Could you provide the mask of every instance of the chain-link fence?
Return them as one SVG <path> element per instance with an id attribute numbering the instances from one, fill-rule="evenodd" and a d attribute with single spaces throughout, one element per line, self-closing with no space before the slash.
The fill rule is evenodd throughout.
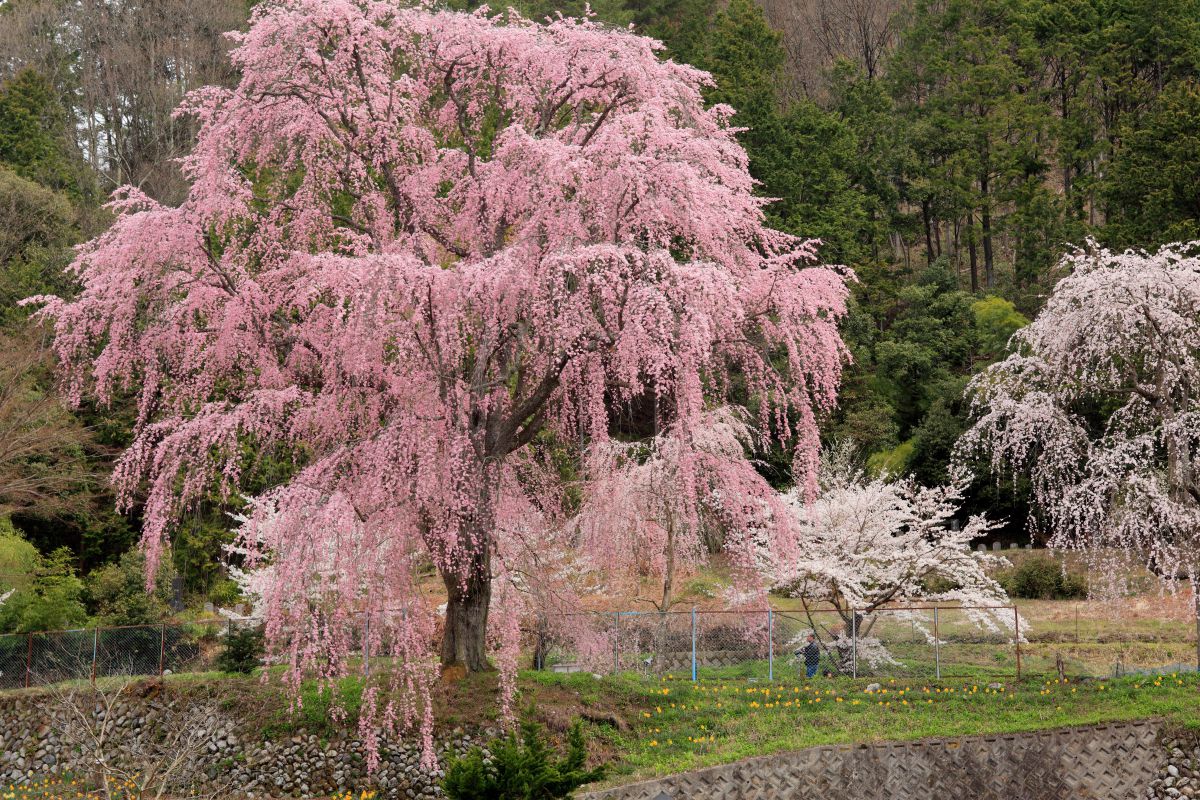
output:
<path id="1" fill-rule="evenodd" d="M 142 676 L 211 670 L 223 648 L 222 639 L 236 623 L 229 621 L 85 629 L 0 636 L 0 689 L 19 688 L 75 680 L 91 680 L 111 676 Z"/>
<path id="2" fill-rule="evenodd" d="M 869 612 L 830 608 L 751 611 L 722 610 L 581 612 L 529 620 L 524 665 L 539 669 L 726 680 L 790 680 L 810 674 L 931 680 L 960 678 L 1001 680 L 1029 675 L 1107 676 L 1195 669 L 1196 628 L 1171 619 L 1137 627 L 1109 625 L 1081 613 L 1047 621 L 1030 630 L 1013 606 L 883 607 Z M 206 671 L 216 668 L 227 635 L 237 627 L 262 625 L 257 619 L 0 635 L 0 690 L 74 680 Z M 385 626 L 374 629 L 365 615 L 337 628 L 355 665 L 365 673 L 389 660 Z"/>
<path id="3" fill-rule="evenodd" d="M 626 672 L 717 679 L 777 680 L 812 674 L 830 675 L 941 678 L 964 677 L 1020 677 L 1023 639 L 1018 616 L 1013 606 L 988 607 L 905 607 L 880 609 L 868 612 L 828 609 L 788 611 L 735 611 L 603 612 L 570 614 L 541 622 L 535 627 L 533 667 L 558 671 Z"/>
<path id="4" fill-rule="evenodd" d="M 1196 668 L 1196 630 L 1193 624 L 1173 617 L 1133 623 L 1089 618 L 1099 612 L 1058 609 L 1063 619 L 1043 621 L 1032 629 L 1013 605 L 885 607 L 869 611 L 814 609 L 757 611 L 583 612 L 539 620 L 531 629 L 532 667 L 559 671 L 626 672 L 696 678 L 779 680 L 810 674 L 935 680 L 960 678 L 1001 680 L 1025 675 L 1109 677 L 1120 674 L 1189 671 Z"/>

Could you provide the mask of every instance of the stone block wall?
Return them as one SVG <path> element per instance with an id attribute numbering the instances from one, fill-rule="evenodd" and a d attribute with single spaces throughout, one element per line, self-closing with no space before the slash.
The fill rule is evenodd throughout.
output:
<path id="1" fill-rule="evenodd" d="M 214 787 L 221 798 L 324 797 L 349 790 L 373 789 L 386 800 L 431 800 L 442 795 L 437 785 L 442 773 L 421 767 L 419 742 L 380 740 L 380 765 L 372 774 L 367 771 L 365 744 L 355 736 L 341 734 L 326 738 L 302 731 L 268 740 L 250 730 L 234 709 L 222 710 L 219 704 L 204 706 L 213 713 L 194 715 L 194 699 L 180 694 L 148 692 L 122 697 L 107 713 L 98 705 L 93 713 L 106 715 L 109 728 L 107 753 L 126 766 L 134 764 L 150 742 L 183 719 L 197 729 L 202 740 L 194 782 L 210 796 Z M 89 776 L 93 767 L 64 732 L 65 712 L 52 696 L 41 695 L 0 696 L 0 786 L 19 785 L 57 776 Z M 439 762 L 455 753 L 461 753 L 497 732 L 486 729 L 473 733 L 458 729 L 438 744 Z"/>
<path id="2" fill-rule="evenodd" d="M 748 760 L 582 795 L 585 800 L 875 800 L 1142 800 L 1163 768 L 1166 754 L 1159 740 L 1159 724 L 1150 720 L 1128 723 L 1009 735 L 968 737 L 888 744 L 820 747 Z"/>

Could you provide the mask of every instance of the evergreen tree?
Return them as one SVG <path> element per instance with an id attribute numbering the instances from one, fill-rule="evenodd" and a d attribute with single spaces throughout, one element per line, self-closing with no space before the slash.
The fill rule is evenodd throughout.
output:
<path id="1" fill-rule="evenodd" d="M 56 190 L 73 188 L 72 173 L 66 147 L 65 116 L 52 85 L 34 70 L 26 68 L 0 86 L 0 163 L 12 170 L 22 177 Z"/>
<path id="2" fill-rule="evenodd" d="M 960 238 L 967 244 L 972 292 L 997 286 L 997 239 L 1006 209 L 1017 189 L 1041 178 L 1048 168 L 1037 145 L 1045 136 L 1046 109 L 1040 99 L 1032 40 L 1024 23 L 1022 0 L 953 0 L 938 4 L 924 0 L 917 5 L 913 24 L 892 64 L 894 85 L 911 120 L 924 163 L 917 179 L 925 185 L 922 213 L 929 259 L 958 250 L 953 243 Z M 950 242 L 942 243 L 941 223 L 954 223 L 966 216 L 961 232 L 947 232 Z"/>
<path id="3" fill-rule="evenodd" d="M 478 747 L 449 763 L 442 784 L 443 791 L 452 800 L 549 800 L 569 797 L 579 786 L 599 780 L 605 773 L 603 766 L 588 770 L 585 764 L 587 754 L 581 724 L 577 721 L 568 732 L 566 754 L 558 759 L 545 740 L 545 732 L 540 726 L 528 721 L 521 724 L 520 736 L 515 730 L 490 743 L 488 757 Z"/>
<path id="4" fill-rule="evenodd" d="M 1158 98 L 1137 127 L 1127 126 L 1123 141 L 1114 154 L 1103 191 L 1111 213 L 1104 237 L 1115 245 L 1140 247 L 1153 250 L 1157 245 L 1200 238 L 1200 83 L 1189 79 L 1171 84 Z"/>

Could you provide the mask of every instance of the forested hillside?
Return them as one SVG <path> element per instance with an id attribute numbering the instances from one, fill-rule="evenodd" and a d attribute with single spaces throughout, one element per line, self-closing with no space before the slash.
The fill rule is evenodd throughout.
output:
<path id="1" fill-rule="evenodd" d="M 909 473 L 927 485 L 946 482 L 952 446 L 968 424 L 962 393 L 968 378 L 1003 355 L 1009 336 L 1035 315 L 1058 278 L 1056 264 L 1073 242 L 1144 248 L 1200 238 L 1200 0 L 597 0 L 590 11 L 611 25 L 630 25 L 663 41 L 663 57 L 693 64 L 714 76 L 707 100 L 736 108 L 736 121 L 773 228 L 822 240 L 821 259 L 851 267 L 857 279 L 843 334 L 854 359 L 844 378 L 838 411 L 821 423 L 825 441 L 850 441 L 870 469 Z M 20 299 L 41 294 L 70 295 L 72 246 L 99 234 L 112 220 L 104 205 L 112 190 L 129 183 L 162 203 L 179 203 L 187 190 L 177 162 L 193 145 L 196 121 L 173 113 L 188 90 L 235 80 L 223 32 L 244 27 L 253 4 L 231 0 L 0 0 L 0 471 L 0 590 L 24 589 L 0 609 L 0 632 L 73 626 L 91 618 L 116 625 L 150 622 L 167 613 L 173 575 L 187 603 L 233 603 L 238 592 L 221 563 L 238 497 L 216 497 L 194 507 L 174 538 L 171 564 L 154 595 L 144 595 L 138 554 L 139 514 L 119 515 L 107 479 L 115 452 L 128 443 L 135 410 L 132 396 L 101 410 L 88 399 L 71 412 L 57 400 L 45 330 L 31 323 Z M 1025 538 L 1026 487 L 988 478 L 974 485 L 967 507 L 1007 521 L 1002 537 Z M 240 478 L 246 496 L 272 484 L 287 465 L 260 453 Z M 537 0 L 515 4 L 529 16 L 584 13 L 582 1 Z M 790 484 L 790 455 L 780 452 L 759 467 L 780 487 Z"/>

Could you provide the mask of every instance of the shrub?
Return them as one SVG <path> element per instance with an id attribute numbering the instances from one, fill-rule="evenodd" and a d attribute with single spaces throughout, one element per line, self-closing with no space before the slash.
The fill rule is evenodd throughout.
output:
<path id="1" fill-rule="evenodd" d="M 216 582 L 208 594 L 208 600 L 218 607 L 229 608 L 242 601 L 243 597 L 236 581 L 227 578 Z"/>
<path id="2" fill-rule="evenodd" d="M 263 630 L 257 626 L 245 626 L 231 631 L 226 636 L 225 647 L 217 661 L 217 668 L 224 672 L 249 674 L 262 665 L 264 646 Z"/>
<path id="3" fill-rule="evenodd" d="M 170 615 L 169 600 L 170 570 L 165 563 L 158 571 L 153 592 L 146 591 L 144 554 L 138 548 L 123 553 L 118 561 L 93 570 L 85 580 L 87 600 L 97 623 L 103 626 L 133 626 L 158 624 Z"/>
<path id="4" fill-rule="evenodd" d="M 867 458 L 867 471 L 871 476 L 888 475 L 901 475 L 907 472 L 909 462 L 912 457 L 915 444 L 915 440 L 910 438 L 892 449 L 874 452 Z"/>
<path id="5" fill-rule="evenodd" d="M 81 601 L 83 586 L 71 564 L 72 554 L 65 548 L 60 548 L 45 556 L 15 531 L 4 517 L 0 519 L 0 595 L 13 591 L 0 609 L 0 634 L 7 633 L 65 629 L 79 627 L 86 621 L 86 611 Z"/>
<path id="6" fill-rule="evenodd" d="M 1029 599 L 1076 599 L 1086 597 L 1087 591 L 1086 577 L 1075 573 L 1065 573 L 1062 567 L 1052 559 L 1043 557 L 1035 557 L 1026 560 L 1016 567 L 1003 573 L 998 579 L 1010 597 Z"/>
<path id="7" fill-rule="evenodd" d="M 558 759 L 545 740 L 544 729 L 530 721 L 522 724 L 520 737 L 515 731 L 489 743 L 490 758 L 479 747 L 449 762 L 442 784 L 446 796 L 452 800 L 546 800 L 570 797 L 576 788 L 600 779 L 604 773 L 604 766 L 589 770 L 585 768 L 586 750 L 581 724 L 577 721 L 568 734 L 566 755 Z"/>

